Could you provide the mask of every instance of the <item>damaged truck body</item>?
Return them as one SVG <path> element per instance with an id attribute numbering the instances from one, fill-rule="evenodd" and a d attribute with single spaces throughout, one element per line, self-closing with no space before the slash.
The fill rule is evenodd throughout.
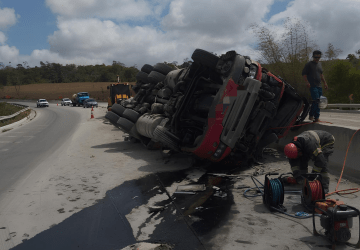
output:
<path id="1" fill-rule="evenodd" d="M 239 55 L 234 51 L 230 51 L 220 57 L 200 49 L 196 49 L 192 55 L 193 63 L 188 67 L 174 70 L 165 64 L 159 63 L 153 66 L 145 64 L 137 76 L 137 82 L 133 89 L 137 94 L 133 97 L 113 105 L 112 110 L 105 116 L 112 124 L 131 136 L 139 140 L 149 148 L 170 149 L 174 151 L 189 153 L 202 159 L 218 162 L 224 159 L 240 158 L 246 156 L 259 157 L 266 146 L 284 136 L 288 131 L 290 126 L 298 124 L 304 120 L 309 111 L 309 104 L 306 98 L 302 98 L 290 84 L 261 67 L 259 63 L 246 56 Z"/>

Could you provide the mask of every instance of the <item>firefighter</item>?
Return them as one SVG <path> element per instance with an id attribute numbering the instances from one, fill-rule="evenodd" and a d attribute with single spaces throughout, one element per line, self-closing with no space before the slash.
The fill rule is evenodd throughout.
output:
<path id="1" fill-rule="evenodd" d="M 302 183 L 303 179 L 300 175 L 308 173 L 308 163 L 310 159 L 314 161 L 314 165 L 312 173 L 320 173 L 322 177 L 322 181 L 325 193 L 329 193 L 329 182 L 330 180 L 328 172 L 328 160 L 329 156 L 333 153 L 333 148 L 335 140 L 334 136 L 328 132 L 320 130 L 308 130 L 310 131 L 305 131 L 298 135 L 294 137 L 293 141 L 285 146 L 284 151 L 285 155 L 289 158 L 289 162 L 293 173 L 293 177 L 295 178 L 297 183 Z"/>

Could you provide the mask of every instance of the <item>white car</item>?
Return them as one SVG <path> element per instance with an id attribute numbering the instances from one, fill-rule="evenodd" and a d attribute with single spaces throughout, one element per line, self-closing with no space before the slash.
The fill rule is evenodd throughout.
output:
<path id="1" fill-rule="evenodd" d="M 61 104 L 61 106 L 68 106 L 72 105 L 72 101 L 68 98 L 63 98 Z"/>
<path id="2" fill-rule="evenodd" d="M 37 107 L 49 107 L 49 104 L 46 99 L 39 99 L 37 102 Z"/>

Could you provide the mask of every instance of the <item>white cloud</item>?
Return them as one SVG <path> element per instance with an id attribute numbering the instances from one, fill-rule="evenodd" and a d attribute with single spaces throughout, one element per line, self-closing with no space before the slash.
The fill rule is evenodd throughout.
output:
<path id="1" fill-rule="evenodd" d="M 316 1 L 308 0 L 295 0 L 289 4 L 287 9 L 283 12 L 277 14 L 270 18 L 269 23 L 275 23 L 283 20 L 287 17 L 297 17 L 308 22 L 314 31 L 313 38 L 317 43 L 322 51 L 326 51 L 328 43 L 332 43 L 335 47 L 343 50 L 343 53 L 339 56 L 344 59 L 348 53 L 354 53 L 355 50 L 360 49 L 360 1 L 350 0 L 320 0 Z"/>
<path id="2" fill-rule="evenodd" d="M 17 21 L 18 18 L 20 18 L 20 15 L 16 15 L 14 9 L 6 8 L 2 8 L 4 9 L 0 9 L 0 29 L 5 29 L 9 27 L 14 25 Z"/>
<path id="3" fill-rule="evenodd" d="M 0 45 L 5 45 L 5 43 L 7 39 L 7 38 L 4 33 L 0 31 Z"/>
<path id="4" fill-rule="evenodd" d="M 137 0 L 139 1 L 127 0 L 79 0 L 75 1 L 71 0 L 64 0 L 60 1 L 56 0 L 46 0 L 47 6 L 55 13 L 65 17 L 78 18 L 80 17 L 85 18 L 99 17 L 100 18 L 107 18 L 119 20 L 142 20 L 150 16 L 152 17 L 160 15 L 168 3 L 169 0 L 157 1 Z"/>
<path id="5" fill-rule="evenodd" d="M 238 53 L 256 58 L 257 53 L 250 46 L 256 42 L 256 37 L 247 29 L 252 22 L 267 26 L 262 20 L 266 16 L 275 0 L 255 0 L 251 2 L 244 0 L 228 1 L 225 5 L 223 1 L 210 0 L 165 0 L 140 0 L 136 1 L 124 0 L 115 1 L 85 0 L 74 1 L 66 0 L 60 1 L 46 0 L 47 4 L 54 13 L 58 14 L 58 29 L 47 38 L 51 46 L 50 50 L 34 50 L 32 54 L 28 56 L 19 55 L 15 47 L 6 46 L 6 37 L 0 32 L 0 44 L 3 44 L 0 56 L 5 55 L 4 50 L 8 49 L 7 58 L 18 58 L 20 63 L 26 59 L 31 65 L 38 65 L 40 61 L 82 64 L 111 64 L 114 60 L 119 61 L 129 66 L 136 64 L 140 66 L 146 63 L 152 64 L 165 61 L 177 61 L 181 63 L 185 57 L 190 58 L 194 49 L 199 48 L 220 54 L 235 49 Z M 360 49 L 360 15 L 360 2 L 349 0 L 319 0 L 315 2 L 311 0 L 294 0 L 288 5 L 286 10 L 270 18 L 268 24 L 274 24 L 274 31 L 280 34 L 283 30 L 281 23 L 286 17 L 296 17 L 308 22 L 315 32 L 311 38 L 315 40 L 322 50 L 326 50 L 326 45 L 330 43 L 344 51 L 340 57 L 345 58 L 348 53 L 354 53 L 355 49 Z M 144 26 L 133 26 L 139 19 L 146 23 L 149 19 L 153 20 Z M 163 17 L 164 9 L 168 7 L 169 13 Z"/>

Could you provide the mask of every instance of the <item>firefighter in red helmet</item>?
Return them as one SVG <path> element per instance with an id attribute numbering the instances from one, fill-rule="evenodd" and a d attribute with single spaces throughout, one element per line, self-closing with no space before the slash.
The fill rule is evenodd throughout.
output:
<path id="1" fill-rule="evenodd" d="M 301 183 L 303 179 L 300 175 L 308 173 L 308 163 L 310 159 L 314 161 L 313 173 L 320 173 L 322 176 L 322 180 L 325 193 L 328 193 L 329 189 L 328 159 L 333 152 L 333 150 L 335 139 L 333 135 L 325 131 L 319 130 L 310 130 L 303 132 L 294 138 L 293 141 L 285 146 L 284 151 L 285 155 L 288 157 L 292 172 L 294 177 L 298 183 Z"/>

